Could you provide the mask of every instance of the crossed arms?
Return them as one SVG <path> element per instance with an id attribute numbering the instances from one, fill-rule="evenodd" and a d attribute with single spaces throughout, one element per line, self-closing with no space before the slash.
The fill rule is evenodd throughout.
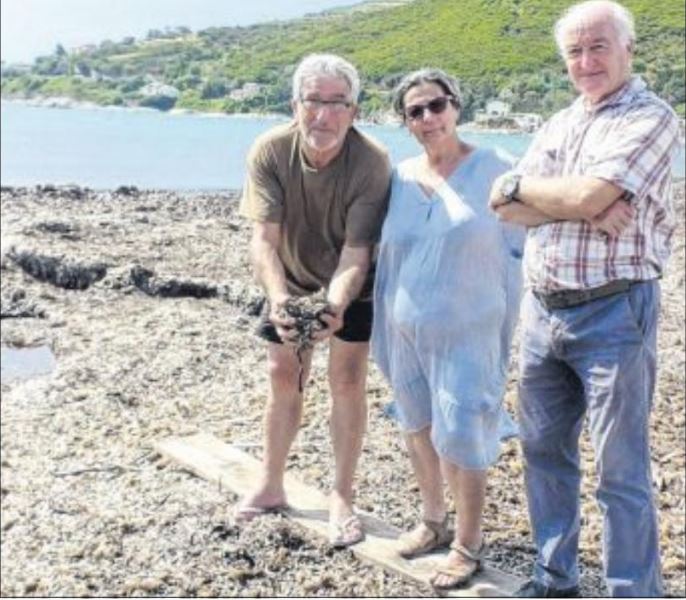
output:
<path id="1" fill-rule="evenodd" d="M 520 201 L 512 202 L 500 194 L 500 178 L 496 179 L 492 187 L 489 204 L 500 219 L 531 227 L 558 220 L 585 220 L 595 229 L 606 233 L 611 236 L 618 236 L 633 218 L 634 209 L 624 198 L 625 191 L 611 182 L 592 176 L 541 177 L 526 175 L 521 180 L 517 196 Z"/>

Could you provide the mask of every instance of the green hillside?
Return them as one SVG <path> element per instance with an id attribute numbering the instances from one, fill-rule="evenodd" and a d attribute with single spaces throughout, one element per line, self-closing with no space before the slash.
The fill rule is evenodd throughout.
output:
<path id="1" fill-rule="evenodd" d="M 2 80 L 2 95 L 59 95 L 106 104 L 137 105 L 229 112 L 254 111 L 287 111 L 290 95 L 289 78 L 297 61 L 307 52 L 326 51 L 342 54 L 359 67 L 364 79 L 363 110 L 367 115 L 389 109 L 389 92 L 402 74 L 422 66 L 439 66 L 456 75 L 462 83 L 468 116 L 490 98 L 499 97 L 510 102 L 515 110 L 549 113 L 568 103 L 573 95 L 554 45 L 550 28 L 568 2 L 560 0 L 418 0 L 411 2 L 370 3 L 296 20 L 247 27 L 213 28 L 194 33 L 186 29 L 149 32 L 146 40 L 103 41 L 100 46 L 67 52 L 60 45 L 52 56 L 38 58 L 27 73 L 5 65 Z M 638 37 L 635 70 L 646 78 L 652 87 L 683 115 L 685 82 L 684 56 L 686 15 L 683 0 L 627 0 L 626 5 L 635 13 Z"/>

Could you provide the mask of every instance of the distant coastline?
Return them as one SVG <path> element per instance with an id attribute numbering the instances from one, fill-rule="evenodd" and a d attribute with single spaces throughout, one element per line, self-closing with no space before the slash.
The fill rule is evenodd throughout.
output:
<path id="1" fill-rule="evenodd" d="M 142 112 L 153 114 L 157 113 L 174 116 L 191 115 L 212 118 L 257 118 L 278 121 L 288 120 L 291 116 L 287 113 L 259 112 L 238 112 L 232 113 L 200 111 L 189 109 L 172 109 L 168 111 L 162 111 L 153 107 L 103 105 L 88 101 L 79 101 L 72 98 L 60 96 L 38 96 L 29 98 L 8 96 L 1 96 L 0 102 L 47 108 L 71 109 Z M 364 126 L 379 126 L 400 127 L 402 123 L 391 110 L 385 112 L 358 118 L 357 123 Z M 531 133 L 520 129 L 483 127 L 473 121 L 460 123 L 459 128 L 463 131 L 490 134 L 513 134 L 518 135 Z"/>
<path id="2" fill-rule="evenodd" d="M 288 119 L 289 115 L 280 113 L 241 112 L 233 113 L 198 111 L 191 109 L 172 109 L 168 111 L 163 111 L 152 107 L 134 106 L 103 105 L 88 101 L 81 101 L 61 96 L 38 96 L 29 98 L 8 96 L 1 96 L 0 102 L 47 108 L 97 110 L 135 112 L 143 112 L 153 114 L 163 114 L 175 116 L 184 115 L 204 116 L 213 118 L 236 117 L 250 118 L 255 117 L 266 119 L 281 120 Z"/>
<path id="3" fill-rule="evenodd" d="M 215 111 L 201 111 L 183 108 L 165 111 L 150 107 L 134 106 L 103 105 L 88 101 L 81 101 L 62 96 L 37 96 L 29 98 L 10 96 L 1 96 L 0 102 L 47 108 L 95 110 L 109 110 L 166 114 L 172 116 L 189 115 L 213 118 L 256 118 L 279 121 L 287 120 L 292 116 L 288 113 L 260 112 L 238 112 L 230 113 Z M 400 126 L 400 122 L 392 112 L 388 112 L 356 119 L 358 124 L 366 125 Z"/>
<path id="4" fill-rule="evenodd" d="M 286 113 L 260 112 L 237 112 L 233 113 L 200 111 L 189 109 L 172 109 L 168 111 L 163 111 L 152 107 L 103 105 L 88 101 L 81 101 L 62 96 L 37 96 L 29 98 L 13 96 L 1 96 L 0 103 L 12 103 L 30 106 L 64 109 L 105 110 L 157 113 L 175 116 L 184 115 L 191 115 L 212 118 L 257 118 L 278 121 L 284 121 L 289 119 L 290 115 Z M 500 134 L 525 135 L 535 133 L 521 128 L 509 127 L 498 128 L 481 126 L 475 121 L 468 121 L 459 124 L 460 131 L 487 134 Z M 387 111 L 357 119 L 357 123 L 364 126 L 378 126 L 401 127 L 400 121 L 392 111 Z M 680 138 L 680 143 L 683 147 L 686 142 L 682 131 Z"/>

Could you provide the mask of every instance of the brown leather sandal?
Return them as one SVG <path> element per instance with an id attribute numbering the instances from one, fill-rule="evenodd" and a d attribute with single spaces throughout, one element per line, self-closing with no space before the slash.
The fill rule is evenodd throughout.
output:
<path id="1" fill-rule="evenodd" d="M 450 589 L 462 586 L 469 582 L 473 576 L 482 569 L 482 562 L 485 551 L 485 544 L 482 544 L 479 550 L 474 552 L 455 540 L 450 546 L 451 551 L 458 555 L 459 561 L 457 564 L 451 564 L 437 569 L 430 579 L 431 585 L 437 589 Z M 441 575 L 447 576 L 449 579 L 446 583 L 437 584 L 436 579 Z"/>
<path id="2" fill-rule="evenodd" d="M 424 519 L 411 531 L 403 534 L 398 538 L 398 552 L 400 556 L 407 559 L 411 559 L 449 545 L 454 536 L 454 532 L 448 526 L 448 514 L 442 521 L 435 521 Z"/>

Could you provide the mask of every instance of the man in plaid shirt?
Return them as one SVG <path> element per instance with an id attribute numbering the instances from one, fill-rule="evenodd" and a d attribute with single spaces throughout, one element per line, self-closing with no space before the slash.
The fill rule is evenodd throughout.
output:
<path id="1" fill-rule="evenodd" d="M 570 77 L 580 96 L 571 106 L 553 116 L 538 134 L 517 168 L 495 181 L 489 203 L 500 218 L 529 226 L 524 265 L 529 289 L 522 306 L 519 414 L 530 516 L 538 552 L 533 578 L 518 593 L 524 597 L 577 597 L 580 475 L 578 441 L 585 413 L 588 417 L 599 482 L 597 496 L 604 519 L 603 551 L 606 582 L 611 596 L 663 596 L 656 514 L 652 493 L 648 428 L 656 370 L 656 334 L 660 292 L 658 281 L 664 269 L 675 224 L 671 190 L 671 165 L 678 138 L 678 121 L 672 109 L 648 90 L 641 78 L 630 75 L 635 36 L 632 15 L 616 2 L 597 0 L 573 5 L 556 24 L 555 37 Z"/>

